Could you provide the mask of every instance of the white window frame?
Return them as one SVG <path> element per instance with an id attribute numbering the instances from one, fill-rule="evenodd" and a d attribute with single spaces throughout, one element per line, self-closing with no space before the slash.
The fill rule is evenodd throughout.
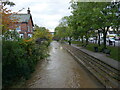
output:
<path id="1" fill-rule="evenodd" d="M 24 34 L 20 34 L 20 38 L 25 38 L 24 37 Z M 21 36 L 22 36 L 23 37 L 21 37 Z"/>
<path id="2" fill-rule="evenodd" d="M 32 34 L 28 34 L 28 37 L 32 37 Z"/>

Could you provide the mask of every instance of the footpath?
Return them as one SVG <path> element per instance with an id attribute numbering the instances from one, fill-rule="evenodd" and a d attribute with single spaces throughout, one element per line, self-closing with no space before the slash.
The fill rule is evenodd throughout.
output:
<path id="1" fill-rule="evenodd" d="M 80 47 L 75 44 L 68 45 L 68 43 L 64 43 L 66 44 L 63 44 L 63 48 L 65 48 L 74 58 L 88 70 L 92 75 L 96 77 L 97 80 L 101 82 L 101 84 L 107 88 L 120 88 L 120 62 L 117 61 L 113 59 L 106 56 L 106 54 L 97 52 L 91 51 L 88 50 L 83 47 Z"/>
<path id="2" fill-rule="evenodd" d="M 82 47 L 78 47 L 76 44 L 71 44 L 71 46 L 72 46 L 90 55 L 100 60 L 114 68 L 118 70 L 120 70 L 120 62 L 106 56 L 107 55 L 102 53 L 90 51 Z"/>
<path id="3" fill-rule="evenodd" d="M 84 53 L 88 53 L 86 54 L 93 56 L 95 58 L 100 60 L 114 68 L 118 70 L 120 70 L 120 62 L 106 56 L 106 54 L 97 52 L 95 52 L 88 50 L 83 47 L 81 47 L 79 46 L 78 48 L 77 44 L 72 44 L 70 45 L 84 52 Z M 67 42 L 64 43 L 69 44 Z M 119 54 L 118 53 L 118 55 L 119 55 Z"/>

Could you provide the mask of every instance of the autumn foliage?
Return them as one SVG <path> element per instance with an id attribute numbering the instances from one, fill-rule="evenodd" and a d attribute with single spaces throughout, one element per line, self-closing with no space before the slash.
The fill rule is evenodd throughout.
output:
<path id="1" fill-rule="evenodd" d="M 19 19 L 14 18 L 13 15 L 12 11 L 4 7 L 4 4 L 1 9 L 0 7 L 0 16 L 1 14 L 0 23 L 0 27 L 4 36 L 4 37 L 1 38 L 3 39 L 2 42 L 3 42 L 2 47 L 2 81 L 2 88 L 6 88 L 10 87 L 18 82 L 29 78 L 31 73 L 35 70 L 35 65 L 36 67 L 37 62 L 43 59 L 48 57 L 48 48 L 49 42 L 51 39 L 51 35 L 49 31 L 45 29 L 46 30 L 40 28 L 36 29 L 36 32 L 34 33 L 34 37 L 32 38 L 23 39 L 19 38 L 18 33 L 16 32 L 12 32 L 8 30 L 14 30 L 17 28 L 18 20 Z M 42 42 L 41 44 L 37 44 L 36 42 L 36 38 L 40 38 L 38 37 L 42 38 L 46 38 L 46 41 Z M 8 39 L 6 38 L 10 36 L 11 37 L 15 37 L 15 39 Z M 10 32 L 7 32 L 8 31 Z"/>
<path id="2" fill-rule="evenodd" d="M 40 27 L 36 25 L 35 26 L 35 31 L 33 37 L 35 39 L 40 38 L 48 40 L 49 43 L 52 39 L 52 35 L 49 31 L 49 30 L 44 27 Z"/>
<path id="3" fill-rule="evenodd" d="M 15 13 L 12 13 L 12 11 L 7 8 L 6 9 L 3 5 L 0 9 L 1 18 L 0 19 L 1 23 L 0 21 L 0 25 L 2 28 L 2 33 L 3 35 L 6 31 L 11 30 L 15 30 L 16 26 L 17 28 L 17 24 L 18 22 L 17 21 L 19 20 L 14 17 L 11 17 L 13 16 L 11 15 Z"/>

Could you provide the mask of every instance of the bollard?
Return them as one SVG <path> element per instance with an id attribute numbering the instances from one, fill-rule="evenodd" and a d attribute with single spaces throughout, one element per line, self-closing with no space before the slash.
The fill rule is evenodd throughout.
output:
<path id="1" fill-rule="evenodd" d="M 98 47 L 94 47 L 94 51 L 97 52 L 98 52 Z"/>
<path id="2" fill-rule="evenodd" d="M 114 48 L 115 46 L 115 40 L 114 42 Z"/>

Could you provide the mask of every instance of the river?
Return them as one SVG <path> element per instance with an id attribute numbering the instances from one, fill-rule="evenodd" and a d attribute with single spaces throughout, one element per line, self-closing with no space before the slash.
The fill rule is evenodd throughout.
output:
<path id="1" fill-rule="evenodd" d="M 70 54 L 65 50 L 62 47 L 59 42 L 53 41 L 50 46 L 50 56 L 46 59 L 41 62 L 41 60 L 38 64 L 36 68 L 36 70 L 32 75 L 30 79 L 26 81 L 26 85 L 25 83 L 24 87 L 29 88 L 99 88 L 103 87 L 90 73 L 86 70 L 77 62 L 76 61 L 71 54 Z"/>

